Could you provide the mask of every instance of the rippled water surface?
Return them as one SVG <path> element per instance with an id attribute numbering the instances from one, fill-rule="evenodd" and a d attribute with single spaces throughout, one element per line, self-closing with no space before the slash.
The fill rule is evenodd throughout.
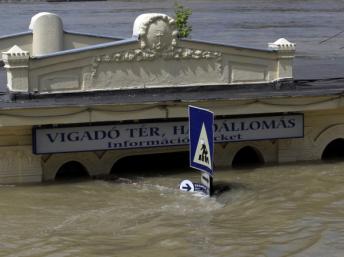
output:
<path id="1" fill-rule="evenodd" d="M 266 48 L 269 42 L 273 42 L 279 38 L 284 37 L 297 45 L 297 55 L 294 72 L 296 78 L 320 78 L 343 77 L 344 55 L 344 14 L 344 0 L 292 0 L 288 1 L 274 0 L 190 0 L 180 2 L 192 9 L 193 13 L 190 18 L 193 29 L 191 38 L 259 48 Z M 0 35 L 4 35 L 28 30 L 30 19 L 34 14 L 44 11 L 53 12 L 63 17 L 65 29 L 75 31 L 100 34 L 106 34 L 126 38 L 132 36 L 132 25 L 137 16 L 145 12 L 159 12 L 174 16 L 174 1 L 168 0 L 146 0 L 140 1 L 136 0 L 122 1 L 115 0 L 104 2 L 38 3 L 14 4 L 0 4 Z"/>
<path id="2" fill-rule="evenodd" d="M 344 163 L 304 163 L 235 171 L 231 170 L 216 171 L 215 180 L 218 188 L 231 188 L 211 198 L 180 192 L 177 187 L 181 180 L 187 178 L 197 182 L 200 175 L 194 171 L 178 172 L 163 176 L 144 176 L 131 183 L 95 180 L 82 182 L 19 186 L 0 186 L 0 256 L 126 256 L 179 256 L 196 256 L 200 257 L 219 256 L 253 256 L 344 257 Z M 300 77 L 315 76 L 342 76 L 344 37 L 343 33 L 325 43 L 319 43 L 344 29 L 344 2 L 339 0 L 321 1 L 282 1 L 262 0 L 234 1 L 190 1 L 184 2 L 195 11 L 191 18 L 193 29 L 193 38 L 248 46 L 265 48 L 267 43 L 283 36 L 297 44 L 296 75 Z M 27 30 L 31 16 L 40 11 L 56 12 L 63 18 L 66 29 L 84 32 L 130 37 L 133 22 L 136 16 L 144 12 L 162 12 L 173 15 L 173 1 L 123 1 L 79 3 L 60 3 L 0 4 L 0 34 L 4 35 Z"/>
<path id="3" fill-rule="evenodd" d="M 267 167 L 245 170 L 218 170 L 215 176 L 216 188 L 228 187 L 231 189 L 210 198 L 179 191 L 178 184 L 184 178 L 199 181 L 199 174 L 190 171 L 162 176 L 143 177 L 132 183 L 93 180 L 84 182 L 22 186 L 0 186 L 0 240 L 1 256 L 320 256 L 335 256 L 342 257 L 344 253 L 344 163 L 299 164 Z"/>

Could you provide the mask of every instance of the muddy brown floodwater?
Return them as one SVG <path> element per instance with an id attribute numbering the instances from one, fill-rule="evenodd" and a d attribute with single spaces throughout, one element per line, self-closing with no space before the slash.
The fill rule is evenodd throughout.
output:
<path id="1" fill-rule="evenodd" d="M 139 256 L 218 257 L 222 256 L 247 257 L 280 257 L 284 256 L 305 257 L 344 257 L 344 162 L 325 163 L 315 162 L 235 170 L 217 170 L 214 179 L 218 189 L 228 189 L 211 198 L 180 192 L 177 186 L 182 179 L 200 180 L 197 171 L 179 170 L 162 175 L 164 170 L 156 170 L 135 178 L 132 182 L 125 179 L 118 181 L 93 180 L 70 183 L 58 183 L 21 186 L 15 185 L 0 185 L 0 256 L 12 257 L 39 256 L 61 257 L 66 256 Z M 324 43 L 318 43 L 344 29 L 344 1 L 292 1 L 252 0 L 248 1 L 184 1 L 192 10 L 193 38 L 256 47 L 262 47 L 282 36 L 297 44 L 297 56 L 295 64 L 295 75 L 300 78 L 342 76 L 344 33 Z M 125 37 L 130 37 L 134 18 L 144 12 L 159 12 L 173 14 L 173 1 L 147 1 L 113 1 L 109 2 L 0 4 L 0 34 L 4 35 L 27 30 L 31 16 L 41 11 L 55 12 L 63 18 L 66 29 L 85 32 Z"/>
<path id="2" fill-rule="evenodd" d="M 235 170 L 221 170 L 216 172 L 215 179 L 217 187 L 229 189 L 209 198 L 179 191 L 178 184 L 184 177 L 199 182 L 199 175 L 196 171 L 174 172 L 160 177 L 158 170 L 154 176 L 136 178 L 133 183 L 99 180 L 24 186 L 0 186 L 0 256 L 124 256 L 205 256 L 255 256 L 342 257 L 344 253 L 344 162 L 324 163 L 318 162 Z"/>

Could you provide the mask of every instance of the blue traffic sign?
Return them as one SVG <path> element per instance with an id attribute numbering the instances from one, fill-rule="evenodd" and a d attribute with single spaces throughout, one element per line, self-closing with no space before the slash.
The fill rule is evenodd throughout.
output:
<path id="1" fill-rule="evenodd" d="M 212 112 L 208 110 L 192 106 L 189 106 L 189 120 L 190 158 L 190 166 L 198 170 L 206 172 L 211 175 L 213 174 L 213 163 L 214 141 L 214 133 L 213 128 L 214 120 L 214 116 Z"/>

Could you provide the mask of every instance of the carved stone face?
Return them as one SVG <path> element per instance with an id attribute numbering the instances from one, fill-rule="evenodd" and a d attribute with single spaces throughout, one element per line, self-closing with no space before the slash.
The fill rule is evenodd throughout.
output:
<path id="1" fill-rule="evenodd" d="M 159 19 L 152 23 L 150 24 L 147 30 L 147 46 L 152 49 L 159 51 L 169 48 L 172 42 L 173 36 L 172 37 L 172 32 L 170 26 L 163 20 Z"/>

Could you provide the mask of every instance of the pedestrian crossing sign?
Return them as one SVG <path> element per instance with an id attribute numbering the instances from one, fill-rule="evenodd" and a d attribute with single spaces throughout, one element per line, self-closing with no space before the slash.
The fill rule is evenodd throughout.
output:
<path id="1" fill-rule="evenodd" d="M 189 106 L 189 123 L 190 155 L 190 166 L 201 171 L 208 172 L 211 176 L 213 173 L 213 164 L 214 134 L 213 130 L 214 116 L 212 112 L 208 110 L 192 106 Z"/>

